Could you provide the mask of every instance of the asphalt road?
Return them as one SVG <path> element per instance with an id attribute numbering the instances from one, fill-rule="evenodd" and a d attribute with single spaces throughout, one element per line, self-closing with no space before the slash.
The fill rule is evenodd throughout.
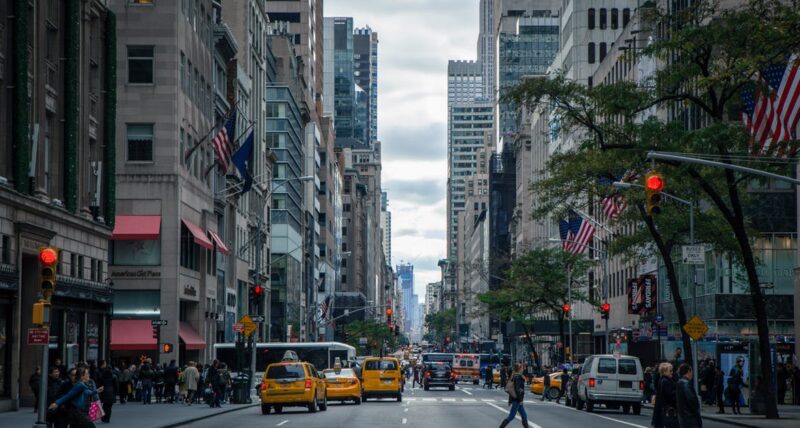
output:
<path id="1" fill-rule="evenodd" d="M 459 385 L 455 391 L 440 389 L 428 391 L 407 388 L 401 404 L 393 400 L 371 400 L 360 405 L 329 403 L 328 410 L 312 414 L 301 408 L 288 408 L 281 414 L 262 415 L 257 407 L 215 417 L 191 424 L 192 427 L 225 427 L 244 426 L 322 428 L 382 428 L 387 427 L 406 428 L 410 427 L 477 428 L 497 427 L 508 412 L 505 392 L 498 390 L 488 390 L 472 385 Z M 525 403 L 530 426 L 534 428 L 576 427 L 585 428 L 600 426 L 604 428 L 650 428 L 650 409 L 644 409 L 641 416 L 625 415 L 618 411 L 598 409 L 593 413 L 580 411 L 550 402 L 539 401 L 540 397 L 526 392 Z M 730 427 L 730 426 L 705 420 L 704 428 Z M 508 427 L 520 427 L 519 415 L 517 420 Z"/>

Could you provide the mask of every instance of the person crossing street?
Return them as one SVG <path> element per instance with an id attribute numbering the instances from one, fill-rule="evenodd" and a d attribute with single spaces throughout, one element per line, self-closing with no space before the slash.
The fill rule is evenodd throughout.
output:
<path id="1" fill-rule="evenodd" d="M 512 375 L 505 387 L 509 396 L 508 403 L 511 407 L 508 415 L 501 423 L 500 428 L 505 428 L 516 416 L 519 411 L 522 422 L 523 428 L 528 428 L 528 423 L 527 414 L 524 408 L 523 403 L 525 388 L 525 380 L 522 374 L 523 366 L 519 363 L 514 363 Z"/>

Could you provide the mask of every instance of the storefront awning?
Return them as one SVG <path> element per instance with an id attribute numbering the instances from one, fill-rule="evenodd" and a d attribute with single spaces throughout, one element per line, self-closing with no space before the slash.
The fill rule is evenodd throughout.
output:
<path id="1" fill-rule="evenodd" d="M 112 236 L 112 240 L 157 240 L 160 236 L 160 232 L 161 216 L 157 215 L 120 215 L 115 217 L 115 224 Z"/>
<path id="2" fill-rule="evenodd" d="M 182 219 L 183 224 L 186 226 L 189 231 L 193 236 L 195 243 L 207 249 L 213 250 L 214 246 L 212 242 L 208 239 L 204 231 L 200 227 L 189 221 L 185 219 Z"/>
<path id="3" fill-rule="evenodd" d="M 157 341 L 153 337 L 153 332 L 150 320 L 111 320 L 110 351 L 130 351 L 153 350 L 157 349 Z"/>
<path id="4" fill-rule="evenodd" d="M 179 332 L 180 339 L 184 342 L 186 350 L 201 350 L 206 348 L 206 344 L 203 339 L 191 325 L 186 322 L 181 322 Z"/>
<path id="5" fill-rule="evenodd" d="M 220 236 L 216 233 L 212 231 L 208 231 L 212 239 L 215 243 L 217 247 L 217 250 L 223 253 L 224 254 L 229 254 L 229 250 L 222 240 Z"/>

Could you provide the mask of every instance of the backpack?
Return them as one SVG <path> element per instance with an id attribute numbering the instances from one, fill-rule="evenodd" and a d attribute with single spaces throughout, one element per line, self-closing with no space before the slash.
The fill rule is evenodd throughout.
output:
<path id="1" fill-rule="evenodd" d="M 513 401 L 517 399 L 517 394 L 515 389 L 515 385 L 514 378 L 512 375 L 512 378 L 508 380 L 505 386 L 505 391 Z"/>

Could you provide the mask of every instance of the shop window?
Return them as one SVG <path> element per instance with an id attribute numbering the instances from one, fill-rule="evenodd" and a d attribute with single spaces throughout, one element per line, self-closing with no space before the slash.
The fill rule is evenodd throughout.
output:
<path id="1" fill-rule="evenodd" d="M 127 46 L 128 64 L 128 83 L 135 84 L 154 84 L 154 46 Z"/>
<path id="2" fill-rule="evenodd" d="M 181 247 L 180 256 L 180 263 L 182 267 L 196 271 L 198 271 L 198 261 L 201 250 L 200 250 L 198 245 L 194 241 L 194 237 L 185 225 L 181 223 L 181 228 L 180 243 Z"/>
<path id="3" fill-rule="evenodd" d="M 141 161 L 148 162 L 153 161 L 153 143 L 154 137 L 153 124 L 127 124 L 127 155 L 128 161 Z"/>
<path id="4" fill-rule="evenodd" d="M 160 256 L 161 240 L 114 240 L 112 246 L 112 263 L 117 266 L 160 266 Z"/>

